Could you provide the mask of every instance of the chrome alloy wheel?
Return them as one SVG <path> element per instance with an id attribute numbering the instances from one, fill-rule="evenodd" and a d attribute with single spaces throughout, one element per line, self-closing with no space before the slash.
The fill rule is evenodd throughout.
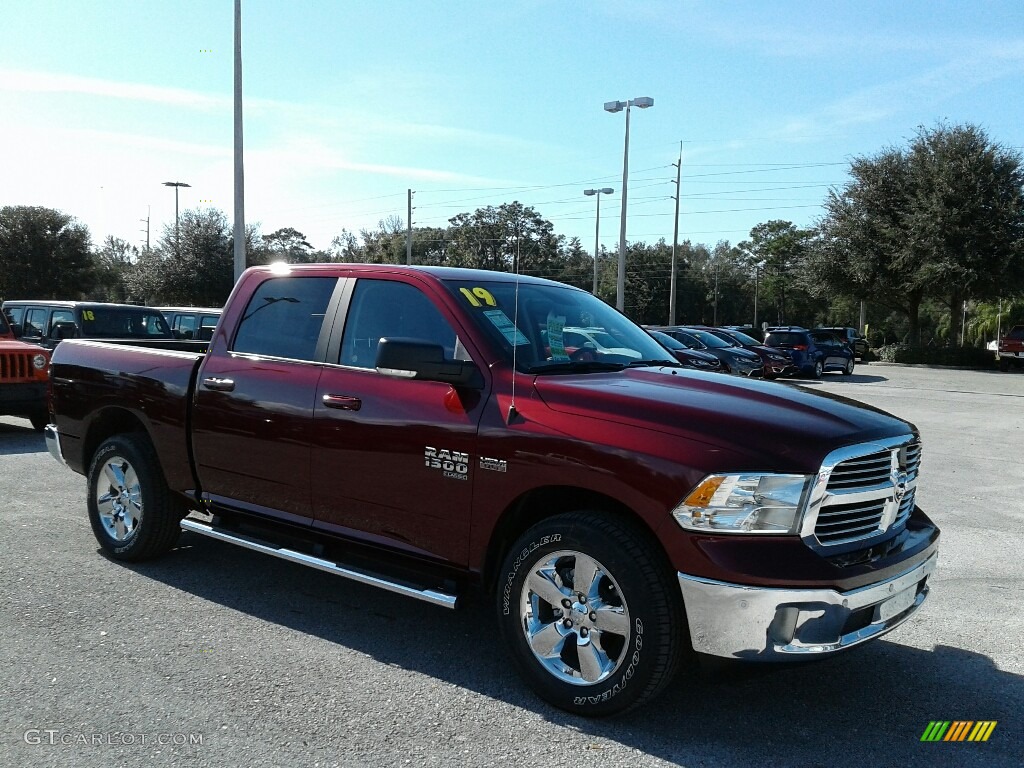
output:
<path id="1" fill-rule="evenodd" d="M 520 596 L 521 626 L 528 644 L 543 667 L 560 681 L 577 685 L 593 685 L 611 676 L 626 657 L 625 649 L 629 647 L 631 630 L 629 612 L 618 585 L 604 566 L 584 553 L 573 551 L 557 551 L 535 564 L 525 581 Z"/>
<path id="2" fill-rule="evenodd" d="M 143 512 L 143 500 L 138 477 L 136 471 L 126 459 L 115 454 L 105 462 L 102 478 L 97 482 L 95 490 L 97 510 L 101 524 L 108 535 L 117 542 L 125 542 L 135 533 L 141 521 Z"/>

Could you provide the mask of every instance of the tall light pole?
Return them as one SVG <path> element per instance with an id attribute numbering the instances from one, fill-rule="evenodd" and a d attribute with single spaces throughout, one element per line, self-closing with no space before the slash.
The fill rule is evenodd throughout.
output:
<path id="1" fill-rule="evenodd" d="M 233 111 L 234 143 L 233 173 L 234 181 L 234 222 L 233 275 L 236 283 L 246 267 L 246 249 L 244 203 L 243 127 L 241 32 L 241 0 L 235 0 L 234 37 L 234 107 Z"/>
<path id="2" fill-rule="evenodd" d="M 190 184 L 175 181 L 177 182 L 164 182 L 162 185 L 175 188 L 175 244 L 176 256 L 180 257 L 180 245 L 179 222 L 179 188 L 184 187 L 191 188 Z"/>
<path id="3" fill-rule="evenodd" d="M 616 307 L 620 312 L 624 312 L 626 237 L 627 195 L 628 173 L 630 107 L 634 106 L 644 109 L 655 105 L 652 97 L 638 97 L 627 101 L 613 101 L 604 103 L 604 110 L 613 113 L 626 110 L 622 192 L 621 201 L 620 228 Z"/>
<path id="4" fill-rule="evenodd" d="M 595 236 L 594 261 L 593 284 L 592 294 L 596 296 L 598 288 L 598 268 L 599 246 L 600 212 L 600 200 L 602 194 L 613 194 L 614 188 L 600 188 L 598 189 L 588 189 L 583 192 L 585 196 L 596 196 L 596 213 Z"/>

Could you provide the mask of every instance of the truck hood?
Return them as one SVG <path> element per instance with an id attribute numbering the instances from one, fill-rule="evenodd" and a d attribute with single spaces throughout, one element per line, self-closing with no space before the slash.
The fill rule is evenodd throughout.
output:
<path id="1" fill-rule="evenodd" d="M 749 457 L 751 467 L 816 472 L 823 457 L 838 446 L 916 432 L 914 426 L 878 409 L 853 400 L 792 385 L 674 368 L 640 368 L 611 373 L 537 376 L 534 383 L 538 395 L 548 407 L 557 412 L 670 434 Z"/>

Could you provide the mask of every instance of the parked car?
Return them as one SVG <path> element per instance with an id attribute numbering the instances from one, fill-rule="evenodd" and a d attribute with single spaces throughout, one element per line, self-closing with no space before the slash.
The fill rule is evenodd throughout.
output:
<path id="1" fill-rule="evenodd" d="M 28 418 L 35 430 L 42 431 L 48 422 L 46 402 L 47 370 L 49 363 L 49 351 L 39 346 L 17 340 L 3 312 L 0 312 L 0 415 L 10 415 Z"/>
<path id="2" fill-rule="evenodd" d="M 729 325 L 725 326 L 719 326 L 725 329 L 737 331 L 746 335 L 754 339 L 759 343 L 763 343 L 765 333 L 763 329 L 752 326 L 736 325 Z"/>
<path id="3" fill-rule="evenodd" d="M 69 338 L 170 340 L 175 338 L 162 314 L 156 309 L 142 306 L 94 302 L 43 300 L 9 300 L 3 302 L 2 308 L 17 335 L 22 341 L 35 343 L 52 350 L 61 340 Z"/>
<path id="4" fill-rule="evenodd" d="M 853 373 L 855 364 L 853 351 L 841 340 L 831 332 L 813 331 L 797 326 L 785 326 L 783 327 L 769 328 L 765 340 L 765 344 L 785 351 L 790 354 L 799 374 L 819 379 L 825 371 L 837 371 L 849 376 Z"/>
<path id="5" fill-rule="evenodd" d="M 721 362 L 718 357 L 710 353 L 690 348 L 678 340 L 661 331 L 651 329 L 647 329 L 649 334 L 673 354 L 684 366 L 695 369 L 716 372 L 724 372 Z"/>
<path id="6" fill-rule="evenodd" d="M 782 350 L 765 345 L 753 338 L 741 332 L 729 329 L 711 327 L 704 329 L 713 334 L 740 347 L 756 354 L 761 358 L 764 370 L 763 374 L 764 378 L 771 379 L 794 374 L 797 370 L 789 354 Z"/>
<path id="7" fill-rule="evenodd" d="M 997 357 L 1000 371 L 1008 371 L 1011 365 L 1024 365 L 1024 325 L 1016 325 L 1010 331 L 999 339 L 997 347 Z"/>
<path id="8" fill-rule="evenodd" d="M 656 328 L 684 344 L 689 348 L 707 352 L 719 358 L 725 372 L 748 376 L 759 377 L 763 375 L 763 364 L 759 356 L 722 339 L 715 335 L 692 327 L 676 326 Z"/>
<path id="9" fill-rule="evenodd" d="M 222 308 L 174 307 L 155 307 L 163 314 L 175 337 L 181 339 L 194 339 L 206 341 L 211 340 L 222 312 Z"/>
<path id="10" fill-rule="evenodd" d="M 566 351 L 570 353 L 589 350 L 606 360 L 608 356 L 618 356 L 628 360 L 641 358 L 641 352 L 629 346 L 622 346 L 622 342 L 616 339 L 610 332 L 603 328 L 589 327 L 563 327 L 562 332 L 562 342 Z"/>
<path id="11" fill-rule="evenodd" d="M 119 584 L 119 565 L 171 553 L 181 529 L 366 584 L 453 610 L 462 598 L 483 593 L 492 604 L 496 625 L 479 627 L 479 642 L 511 664 L 548 703 L 586 717 L 627 711 L 667 689 L 692 652 L 761 662 L 808 660 L 876 639 L 911 618 L 926 601 L 937 558 L 939 530 L 915 502 L 922 442 L 913 424 L 849 400 L 743 378 L 685 373 L 673 357 L 640 328 L 590 293 L 540 278 L 480 270 L 376 264 L 311 264 L 249 268 L 237 283 L 207 351 L 179 352 L 128 343 L 65 341 L 54 352 L 48 450 L 87 479 L 82 508 L 107 562 L 104 583 Z M 587 360 L 571 358 L 560 339 L 565 326 L 603 328 L 640 359 L 590 352 Z M 861 664 L 863 675 L 898 675 L 875 658 Z M 246 566 L 250 559 L 224 558 L 201 568 Z M 197 558 L 171 555 L 165 568 L 188 568 Z M 131 684 L 132 664 L 118 671 Z M 79 537 L 53 547 L 80 546 Z"/>
<path id="12" fill-rule="evenodd" d="M 856 328 L 845 326 L 831 326 L 829 327 L 815 327 L 813 331 L 830 332 L 837 336 L 853 350 L 856 358 L 863 359 L 867 354 L 869 350 L 869 345 L 866 338 L 858 332 Z"/>

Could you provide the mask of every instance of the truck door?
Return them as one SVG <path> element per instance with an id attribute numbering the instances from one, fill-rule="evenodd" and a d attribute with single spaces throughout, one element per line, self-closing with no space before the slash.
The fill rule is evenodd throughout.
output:
<path id="1" fill-rule="evenodd" d="M 475 472 L 477 429 L 486 395 L 482 392 L 457 390 L 445 383 L 397 378 L 377 373 L 375 367 L 377 344 L 382 337 L 417 339 L 443 345 L 447 359 L 470 359 L 451 316 L 430 295 L 431 287 L 411 277 L 383 276 L 355 279 L 342 332 L 336 329 L 316 397 L 312 465 L 313 508 L 317 527 L 461 564 L 467 560 L 473 481 Z"/>
<path id="2" fill-rule="evenodd" d="M 299 523 L 311 523 L 310 462 L 313 407 L 329 330 L 322 327 L 339 280 L 331 275 L 296 277 L 270 277 L 257 287 L 240 319 L 233 339 L 216 339 L 197 380 L 192 432 L 194 456 L 205 499 Z"/>

